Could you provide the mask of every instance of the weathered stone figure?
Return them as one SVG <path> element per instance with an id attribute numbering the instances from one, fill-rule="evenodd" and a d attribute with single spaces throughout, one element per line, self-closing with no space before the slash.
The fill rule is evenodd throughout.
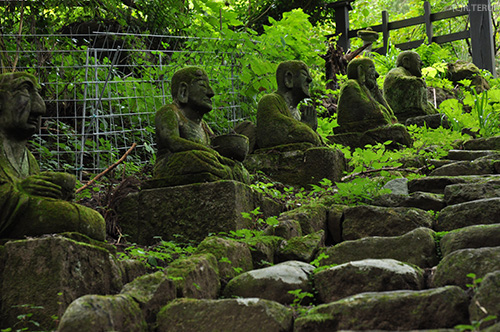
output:
<path id="1" fill-rule="evenodd" d="M 304 99 L 310 97 L 309 90 L 309 85 L 312 81 L 307 65 L 301 61 L 284 61 L 278 67 L 276 75 L 278 89 L 276 92 L 263 96 L 258 104 L 257 117 L 256 141 L 259 148 L 267 148 L 286 144 L 307 142 L 317 146 L 322 145 L 321 137 L 315 132 L 317 126 L 317 116 L 316 111 L 312 105 L 304 105 L 299 111 L 298 104 Z"/>
<path id="2" fill-rule="evenodd" d="M 45 104 L 37 91 L 38 85 L 35 77 L 26 73 L 10 73 L 0 75 L 0 238 L 20 238 L 24 236 L 36 236 L 46 234 L 65 232 L 78 232 L 99 240 L 105 240 L 105 222 L 100 214 L 89 208 L 63 200 L 71 197 L 74 192 L 75 178 L 69 174 L 53 172 L 40 172 L 38 164 L 26 147 L 28 140 L 38 129 L 40 118 L 45 112 Z"/>
<path id="3" fill-rule="evenodd" d="M 358 58 L 352 60 L 349 64 L 347 70 L 348 80 L 341 89 L 338 105 L 338 122 L 339 126 L 335 131 L 336 133 L 357 132 L 364 132 L 371 129 L 391 124 L 397 122 L 391 109 L 384 98 L 377 84 L 377 79 L 379 75 L 376 70 L 373 61 L 369 58 Z"/>
<path id="4" fill-rule="evenodd" d="M 212 110 L 212 103 L 211 99 L 214 95 L 206 73 L 203 69 L 196 67 L 187 67 L 176 72 L 172 78 L 171 91 L 173 99 L 173 104 L 163 106 L 157 111 L 155 120 L 156 126 L 156 137 L 158 148 L 157 162 L 154 168 L 154 178 L 159 180 L 159 186 L 171 186 L 203 182 L 208 182 L 220 180 L 234 180 L 249 183 L 249 174 L 240 163 L 224 157 L 210 147 L 210 140 L 213 133 L 203 119 L 204 115 Z"/>
<path id="5" fill-rule="evenodd" d="M 411 51 L 403 51 L 398 55 L 396 64 L 397 68 L 392 69 L 385 77 L 384 86 L 384 95 L 392 109 L 399 122 L 404 123 L 408 118 L 426 115 L 436 114 L 437 110 L 427 101 L 427 88 L 423 79 L 421 78 L 422 74 L 421 69 L 423 64 L 418 53 Z"/>

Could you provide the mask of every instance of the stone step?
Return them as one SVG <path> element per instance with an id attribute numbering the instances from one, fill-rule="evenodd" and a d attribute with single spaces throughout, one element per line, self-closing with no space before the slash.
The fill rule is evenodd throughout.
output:
<path id="1" fill-rule="evenodd" d="M 434 226 L 434 231 L 449 231 L 473 225 L 490 224 L 500 223 L 500 197 L 483 199 L 457 204 L 448 206 L 440 211 L 437 222 Z"/>
<path id="2" fill-rule="evenodd" d="M 465 142 L 463 146 L 465 150 L 500 150 L 500 136 L 494 136 L 496 137 L 485 138 L 473 139 Z"/>
<path id="3" fill-rule="evenodd" d="M 496 150 L 449 150 L 447 158 L 450 160 L 461 161 L 469 160 L 470 161 L 483 157 L 488 157 L 494 159 L 500 158 L 500 151 Z"/>
<path id="4" fill-rule="evenodd" d="M 451 176 L 474 175 L 489 175 L 498 174 L 500 171 L 500 161 L 492 159 L 483 159 L 484 157 L 471 161 L 457 161 L 452 163 L 446 164 L 432 171 L 428 176 Z"/>
<path id="5" fill-rule="evenodd" d="M 449 185 L 445 187 L 444 192 L 444 200 L 447 205 L 452 205 L 472 201 L 481 199 L 488 198 L 500 197 L 500 179 L 479 183 L 466 183 Z"/>
<path id="6" fill-rule="evenodd" d="M 443 194 L 446 186 L 455 184 L 476 182 L 477 183 L 482 183 L 494 180 L 500 181 L 500 175 L 471 175 L 467 176 L 429 176 L 410 180 L 408 183 L 409 192 L 411 193 L 420 191 L 439 194 Z"/>
<path id="7" fill-rule="evenodd" d="M 387 330 L 391 331 L 425 329 L 450 328 L 460 324 L 469 324 L 468 313 L 469 300 L 465 291 L 456 286 L 447 286 L 439 288 L 417 291 L 398 291 L 363 293 L 334 302 L 317 306 L 308 311 L 306 315 L 302 316 L 295 320 L 294 332 L 328 331 L 345 330 Z"/>

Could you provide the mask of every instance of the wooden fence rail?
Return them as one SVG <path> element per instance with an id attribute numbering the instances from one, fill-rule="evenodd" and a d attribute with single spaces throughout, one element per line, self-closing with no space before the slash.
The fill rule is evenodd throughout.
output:
<path id="1" fill-rule="evenodd" d="M 390 31 L 413 26 L 424 24 L 428 43 L 435 43 L 440 44 L 470 38 L 471 43 L 473 63 L 482 69 L 487 69 L 496 77 L 492 22 L 490 12 L 492 8 L 490 0 L 469 0 L 469 4 L 466 6 L 435 13 L 431 13 L 431 7 L 428 1 L 424 1 L 424 15 L 404 20 L 389 22 L 389 14 L 386 10 L 382 12 L 382 24 L 371 26 L 371 29 L 382 34 L 383 40 L 383 46 L 373 51 L 385 55 L 387 52 L 389 41 Z M 353 9 L 350 4 L 356 0 L 342 0 L 327 5 L 327 8 L 335 10 L 336 26 L 336 31 L 335 35 L 339 36 L 338 43 L 346 51 L 350 45 L 350 39 L 357 37 L 357 32 L 366 28 L 351 30 L 349 28 L 349 10 Z M 444 35 L 434 36 L 433 29 L 433 22 L 467 15 L 469 18 L 469 29 Z M 406 50 L 415 48 L 425 42 L 425 38 L 398 44 L 394 46 L 402 50 Z"/>

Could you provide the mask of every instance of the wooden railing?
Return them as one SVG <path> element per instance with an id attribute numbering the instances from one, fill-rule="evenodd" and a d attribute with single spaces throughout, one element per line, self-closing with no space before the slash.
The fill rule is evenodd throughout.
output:
<path id="1" fill-rule="evenodd" d="M 489 70 L 496 77 L 493 33 L 490 10 L 492 10 L 490 0 L 469 0 L 468 6 L 461 7 L 450 10 L 435 13 L 431 13 L 431 7 L 428 1 L 424 2 L 424 15 L 399 21 L 389 22 L 389 14 L 386 10 L 382 12 L 382 24 L 371 26 L 374 31 L 382 33 L 383 41 L 383 46 L 373 51 L 386 55 L 389 42 L 390 31 L 413 26 L 424 24 L 426 30 L 427 42 L 440 44 L 470 38 L 472 51 L 473 62 L 480 68 Z M 351 30 L 349 28 L 349 10 L 353 9 L 350 4 L 356 0 L 344 0 L 333 3 L 330 3 L 327 7 L 335 10 L 336 24 L 336 34 L 338 37 L 338 44 L 346 50 L 349 48 L 351 38 L 357 37 L 358 31 L 366 28 Z M 463 16 L 468 15 L 470 28 L 466 30 L 439 36 L 434 36 L 433 31 L 433 22 Z M 393 45 L 402 50 L 406 50 L 415 48 L 425 42 L 425 38 L 412 41 Z"/>

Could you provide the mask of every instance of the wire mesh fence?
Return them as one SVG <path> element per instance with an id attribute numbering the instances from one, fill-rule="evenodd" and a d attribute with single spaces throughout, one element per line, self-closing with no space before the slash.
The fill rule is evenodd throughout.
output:
<path id="1" fill-rule="evenodd" d="M 196 48 L 198 38 L 146 34 L 116 33 L 106 31 L 89 32 L 58 35 L 0 35 L 0 58 L 3 72 L 26 71 L 38 76 L 42 96 L 45 100 L 47 109 L 39 132 L 31 142 L 31 149 L 44 169 L 62 170 L 73 173 L 81 179 L 88 174 L 102 171 L 119 158 L 134 142 L 138 145 L 129 158 L 133 158 L 135 164 L 150 163 L 154 150 L 154 113 L 163 105 L 171 102 L 170 89 L 170 79 L 175 71 L 187 65 L 202 65 L 207 72 L 216 94 L 213 99 L 214 107 L 208 119 L 216 132 L 227 132 L 233 127 L 234 123 L 248 116 L 241 106 L 243 97 L 239 93 L 239 85 L 237 59 L 240 55 L 232 51 L 208 51 Z"/>

